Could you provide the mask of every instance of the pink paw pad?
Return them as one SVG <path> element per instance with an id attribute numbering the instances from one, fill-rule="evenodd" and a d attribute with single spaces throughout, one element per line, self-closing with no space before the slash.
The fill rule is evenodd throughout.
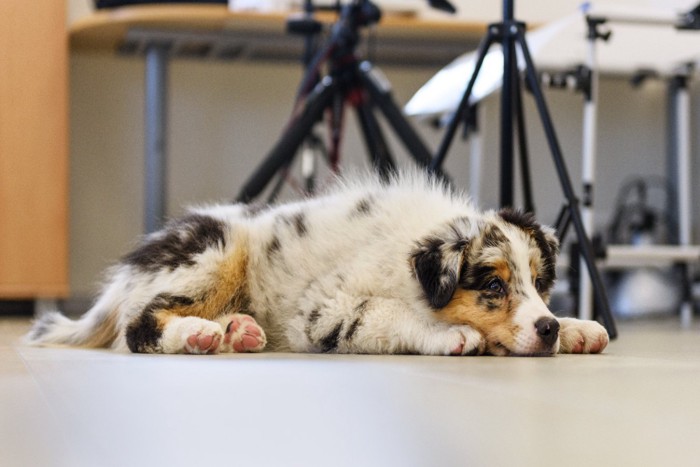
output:
<path id="1" fill-rule="evenodd" d="M 485 342 L 476 340 L 472 335 L 466 335 L 460 331 L 460 336 L 461 338 L 460 343 L 453 347 L 450 351 L 449 355 L 456 356 L 468 356 L 479 355 L 483 354 L 485 347 Z"/>
<path id="2" fill-rule="evenodd" d="M 217 353 L 221 340 L 220 336 L 216 335 L 198 333 L 189 336 L 186 341 L 185 352 L 192 354 L 208 354 Z"/>
<path id="3" fill-rule="evenodd" d="M 252 317 L 245 315 L 234 316 L 227 326 L 224 337 L 224 342 L 232 347 L 235 352 L 253 352 L 262 350 L 266 343 L 266 339 L 261 328 Z"/>
<path id="4" fill-rule="evenodd" d="M 463 338 L 462 342 L 456 346 L 451 350 L 450 355 L 462 355 L 462 353 L 464 350 L 465 343 Z"/>

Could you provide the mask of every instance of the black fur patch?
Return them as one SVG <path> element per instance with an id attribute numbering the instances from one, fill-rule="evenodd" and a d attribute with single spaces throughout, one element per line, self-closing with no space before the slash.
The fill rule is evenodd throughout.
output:
<path id="1" fill-rule="evenodd" d="M 297 213 L 293 218 L 293 223 L 296 232 L 299 237 L 305 236 L 308 232 L 306 224 L 306 218 L 304 213 Z"/>
<path id="2" fill-rule="evenodd" d="M 484 306 L 490 311 L 494 311 L 501 307 L 502 298 L 497 296 L 493 296 L 487 293 L 483 293 L 478 296 L 477 301 L 478 306 Z"/>
<path id="3" fill-rule="evenodd" d="M 441 239 L 432 237 L 423 241 L 411 256 L 417 278 L 423 289 L 427 300 L 431 307 L 437 309 L 442 308 L 448 304 L 453 295 L 457 285 L 457 271 L 450 268 L 444 263 L 443 256 L 441 249 L 445 242 Z"/>
<path id="4" fill-rule="evenodd" d="M 364 299 L 359 305 L 357 305 L 353 311 L 357 314 L 364 314 L 367 308 L 367 305 L 369 301 L 368 299 Z"/>
<path id="5" fill-rule="evenodd" d="M 457 252 L 457 253 L 462 251 L 469 245 L 469 241 L 465 239 L 461 239 L 451 243 L 450 248 L 453 252 Z"/>
<path id="6" fill-rule="evenodd" d="M 465 270 L 461 276 L 460 285 L 466 289 L 471 290 L 483 290 L 487 285 L 495 276 L 495 269 L 491 266 L 475 264 Z"/>
<path id="7" fill-rule="evenodd" d="M 345 340 L 350 341 L 353 337 L 358 328 L 362 323 L 362 319 L 365 312 L 367 308 L 368 298 L 356 306 L 353 310 L 357 316 L 352 322 L 347 330 L 345 334 Z"/>
<path id="8" fill-rule="evenodd" d="M 345 335 L 345 339 L 349 341 L 352 339 L 357 329 L 360 325 L 362 321 L 362 317 L 358 317 L 352 322 Z"/>
<path id="9" fill-rule="evenodd" d="M 267 250 L 266 248 L 268 260 L 281 249 L 281 244 L 279 239 L 276 235 L 273 238 L 267 246 Z"/>
<path id="10" fill-rule="evenodd" d="M 339 322 L 330 333 L 322 338 L 319 342 L 322 352 L 327 353 L 334 352 L 332 351 L 336 350 L 339 342 L 340 334 L 343 324 L 343 322 Z"/>
<path id="11" fill-rule="evenodd" d="M 158 346 L 158 343 L 162 336 L 162 331 L 158 328 L 156 319 L 153 313 L 146 313 L 144 312 L 127 327 L 126 334 L 127 345 L 132 353 L 144 353 L 155 352 Z"/>
<path id="12" fill-rule="evenodd" d="M 366 216 L 371 214 L 373 205 L 373 200 L 371 197 L 363 198 L 358 201 L 350 215 L 354 217 L 357 216 Z"/>
<path id="13" fill-rule="evenodd" d="M 504 220 L 509 223 L 517 226 L 526 231 L 538 229 L 540 226 L 535 219 L 534 214 L 520 210 L 509 208 L 501 209 L 498 214 Z"/>
<path id="14" fill-rule="evenodd" d="M 507 238 L 500 228 L 494 226 L 490 226 L 485 232 L 483 236 L 483 242 L 482 244 L 484 248 L 492 247 L 501 248 L 508 242 Z"/>
<path id="15" fill-rule="evenodd" d="M 306 215 L 302 212 L 297 213 L 292 216 L 282 216 L 276 220 L 278 222 L 282 222 L 287 225 L 294 228 L 295 233 L 300 237 L 304 237 L 308 231 L 306 223 Z"/>
<path id="16" fill-rule="evenodd" d="M 190 266 L 195 264 L 194 256 L 203 252 L 208 248 L 214 246 L 225 247 L 225 228 L 224 223 L 211 217 L 194 214 L 169 223 L 164 230 L 147 238 L 145 243 L 123 258 L 123 262 L 147 272 L 154 272 L 166 268 L 172 270 L 182 266 Z"/>
<path id="17" fill-rule="evenodd" d="M 313 342 L 312 333 L 312 328 L 320 317 L 320 313 L 318 309 L 313 309 L 310 313 L 307 319 L 307 323 L 305 327 L 305 334 L 307 338 L 310 342 Z"/>
<path id="18" fill-rule="evenodd" d="M 126 331 L 126 336 L 127 344 L 130 350 L 135 353 L 148 353 L 153 352 L 158 348 L 160 340 L 162 336 L 162 331 L 158 326 L 157 320 L 155 316 L 156 312 L 179 306 L 188 306 L 193 304 L 194 300 L 188 297 L 166 294 L 159 294 L 145 306 L 139 317 L 129 324 Z"/>
<path id="19" fill-rule="evenodd" d="M 315 309 L 309 314 L 308 321 L 311 324 L 315 324 L 319 318 L 320 317 L 320 313 L 319 310 Z"/>

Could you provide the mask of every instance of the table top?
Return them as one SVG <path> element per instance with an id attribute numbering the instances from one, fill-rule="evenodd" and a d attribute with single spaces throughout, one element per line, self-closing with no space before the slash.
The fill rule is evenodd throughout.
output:
<path id="1" fill-rule="evenodd" d="M 168 5 L 142 5 L 100 10 L 73 23 L 70 28 L 70 44 L 73 51 L 107 52 L 118 50 L 128 31 L 133 28 L 155 28 L 163 30 L 195 30 L 213 32 L 253 31 L 260 33 L 284 34 L 286 21 L 292 13 L 277 12 L 273 13 L 241 12 L 230 11 L 226 5 L 178 4 Z M 472 44 L 485 33 L 486 24 L 480 22 L 466 22 L 462 20 L 451 20 L 447 16 L 445 20 L 425 19 L 415 15 L 396 12 L 385 12 L 377 28 L 377 37 L 412 41 L 426 39 L 438 42 Z M 326 24 L 332 23 L 337 15 L 329 12 L 318 12 L 315 17 Z"/>

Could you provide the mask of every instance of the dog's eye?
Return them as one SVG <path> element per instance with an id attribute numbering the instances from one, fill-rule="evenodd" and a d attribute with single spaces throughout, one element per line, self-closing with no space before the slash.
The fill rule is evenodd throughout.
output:
<path id="1" fill-rule="evenodd" d="M 493 279 L 487 283 L 485 289 L 491 292 L 498 293 L 496 294 L 503 295 L 505 292 L 505 287 L 503 281 L 499 278 L 495 278 Z"/>

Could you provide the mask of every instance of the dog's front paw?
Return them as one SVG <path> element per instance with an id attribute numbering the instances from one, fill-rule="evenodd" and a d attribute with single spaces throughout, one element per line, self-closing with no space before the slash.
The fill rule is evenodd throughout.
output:
<path id="1" fill-rule="evenodd" d="M 461 355 L 480 355 L 484 353 L 486 348 L 486 342 L 481 333 L 468 326 L 454 326 L 450 328 L 446 354 L 458 356 Z"/>
<path id="2" fill-rule="evenodd" d="M 605 328 L 596 321 L 580 320 L 572 318 L 559 318 L 560 328 L 559 332 L 560 346 L 559 353 L 599 353 L 603 351 L 608 344 L 609 340 L 608 334 Z"/>

